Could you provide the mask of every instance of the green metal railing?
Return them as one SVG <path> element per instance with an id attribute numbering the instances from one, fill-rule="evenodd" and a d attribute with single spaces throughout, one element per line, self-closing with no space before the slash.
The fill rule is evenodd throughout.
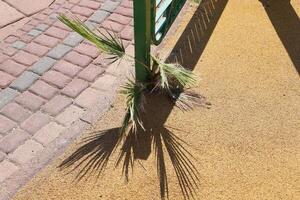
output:
<path id="1" fill-rule="evenodd" d="M 135 65 L 136 73 L 136 79 L 139 81 L 145 81 L 148 79 L 147 74 L 147 70 L 144 66 L 150 66 L 150 56 L 151 44 L 157 45 L 161 42 L 179 13 L 183 6 L 186 0 L 134 0 L 134 23 L 135 45 L 135 57 L 136 61 Z"/>

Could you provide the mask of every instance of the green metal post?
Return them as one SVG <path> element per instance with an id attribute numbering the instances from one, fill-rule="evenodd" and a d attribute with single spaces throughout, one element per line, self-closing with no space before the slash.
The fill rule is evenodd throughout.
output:
<path id="1" fill-rule="evenodd" d="M 141 81 L 146 81 L 148 78 L 148 72 L 145 66 L 149 66 L 150 64 L 150 58 L 151 36 L 151 0 L 134 0 L 134 24 L 135 46 L 135 59 L 137 60 L 135 63 L 136 80 Z"/>

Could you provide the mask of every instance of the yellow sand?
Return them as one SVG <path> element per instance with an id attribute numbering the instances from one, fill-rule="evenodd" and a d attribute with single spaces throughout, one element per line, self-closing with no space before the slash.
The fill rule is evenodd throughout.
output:
<path id="1" fill-rule="evenodd" d="M 185 131 L 173 131 L 177 135 L 191 144 L 191 151 L 196 159 L 196 166 L 200 173 L 200 184 L 196 199 L 211 200 L 221 199 L 248 200 L 255 199 L 259 200 L 300 199 L 300 80 L 295 64 L 300 63 L 295 58 L 291 59 L 288 52 L 294 50 L 285 48 L 275 30 L 265 10 L 258 0 L 229 0 L 221 17 L 203 53 L 196 64 L 194 71 L 201 78 L 195 90 L 208 98 L 212 105 L 211 109 L 201 108 L 189 113 L 183 113 L 177 109 L 173 109 L 168 118 L 166 124 Z M 68 149 L 66 153 L 56 160 L 29 182 L 16 196 L 13 200 L 115 200 L 159 200 L 159 191 L 155 166 L 151 156 L 148 162 L 142 162 L 145 170 L 138 163 L 135 167 L 130 183 L 126 185 L 120 175 L 120 169 L 114 169 L 112 162 L 105 173 L 96 183 L 95 179 L 76 183 L 74 179 L 76 172 L 67 175 L 56 168 L 61 161 L 81 145 L 75 144 Z M 123 97 L 118 97 L 114 106 L 95 126 L 101 129 L 117 127 L 122 118 L 124 112 Z M 175 175 L 173 171 L 169 171 L 170 179 L 170 199 L 182 200 Z M 179 32 L 168 39 L 166 51 L 175 43 Z M 300 1 L 292 0 L 292 6 L 300 16 Z M 183 30 L 191 14 L 189 12 L 178 30 Z M 157 117 L 163 110 L 157 109 L 158 114 L 148 117 Z M 296 27 L 290 27 L 290 30 L 285 30 L 287 35 Z"/>

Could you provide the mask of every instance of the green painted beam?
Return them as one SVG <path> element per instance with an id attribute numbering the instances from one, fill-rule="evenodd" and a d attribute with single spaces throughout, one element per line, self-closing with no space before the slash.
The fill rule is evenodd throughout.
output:
<path id="1" fill-rule="evenodd" d="M 135 46 L 135 57 L 136 61 L 135 64 L 136 80 L 145 82 L 149 77 L 149 74 L 147 69 L 146 66 L 150 66 L 150 61 L 151 39 L 151 0 L 134 0 L 134 24 Z"/>

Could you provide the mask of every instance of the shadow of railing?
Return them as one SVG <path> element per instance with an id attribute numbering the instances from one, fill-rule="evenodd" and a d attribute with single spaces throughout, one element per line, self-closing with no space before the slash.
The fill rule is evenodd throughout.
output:
<path id="1" fill-rule="evenodd" d="M 297 71 L 300 76 L 300 21 L 298 16 L 290 2 L 290 0 L 259 0 L 261 1 L 270 20 L 279 37 L 287 52 Z"/>
<path id="2" fill-rule="evenodd" d="M 189 146 L 172 132 L 173 128 L 165 126 L 167 120 L 175 105 L 168 97 L 160 94 L 148 94 L 146 98 L 142 120 L 146 131 L 139 129 L 136 134 L 129 131 L 124 139 L 119 128 L 115 128 L 107 130 L 94 132 L 91 136 L 87 137 L 82 146 L 61 163 L 60 169 L 70 169 L 73 173 L 76 169 L 77 175 L 77 179 L 80 180 L 84 177 L 95 176 L 95 173 L 99 177 L 107 165 L 108 162 L 114 152 L 120 152 L 117 157 L 116 166 L 122 165 L 123 173 L 127 181 L 129 177 L 129 169 L 132 168 L 136 160 L 147 160 L 152 152 L 155 153 L 160 189 L 160 194 L 162 199 L 168 198 L 169 192 L 168 185 L 166 157 L 168 156 L 177 177 L 184 199 L 195 198 L 196 191 L 198 187 L 199 175 L 198 171 L 192 161 L 196 161 L 188 150 Z M 171 55 L 167 60 L 169 61 L 176 60 L 182 65 L 190 69 L 194 69 L 226 5 L 229 0 L 203 0 L 174 48 Z M 200 98 L 203 102 L 202 106 L 208 107 L 204 98 Z M 190 51 L 183 51 L 188 48 Z M 175 131 L 184 131 L 178 129 Z M 187 40 L 189 45 L 187 47 Z"/>
<path id="3" fill-rule="evenodd" d="M 202 0 L 201 4 L 197 9 L 195 13 L 192 17 L 178 41 L 171 52 L 169 57 L 167 59 L 168 62 L 177 62 L 189 69 L 192 70 L 194 69 L 206 46 L 220 18 L 226 5 L 227 5 L 228 0 Z"/>

